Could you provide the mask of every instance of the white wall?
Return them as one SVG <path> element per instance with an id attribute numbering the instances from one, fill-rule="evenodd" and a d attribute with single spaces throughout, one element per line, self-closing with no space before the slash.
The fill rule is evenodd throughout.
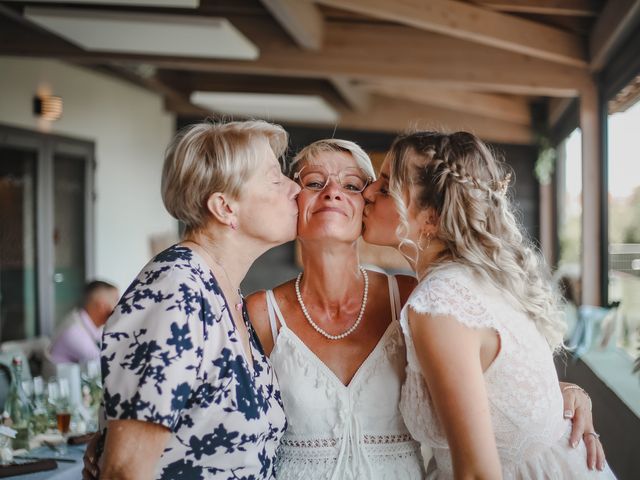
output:
<path id="1" fill-rule="evenodd" d="M 174 117 L 164 111 L 162 99 L 151 92 L 111 77 L 55 61 L 6 57 L 0 57 L 0 123 L 36 131 L 44 131 L 94 141 L 97 165 L 95 179 L 96 194 L 95 219 L 96 277 L 114 282 L 122 289 L 126 288 L 135 275 L 151 256 L 149 236 L 175 232 L 178 224 L 165 212 L 160 195 L 160 182 L 163 153 L 174 132 Z M 64 103 L 63 118 L 49 125 L 40 123 L 32 113 L 32 98 L 36 93 L 45 91 L 60 96 Z"/>

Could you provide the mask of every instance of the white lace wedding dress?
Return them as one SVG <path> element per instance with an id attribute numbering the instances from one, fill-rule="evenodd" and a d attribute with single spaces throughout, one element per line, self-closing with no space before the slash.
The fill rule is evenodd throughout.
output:
<path id="1" fill-rule="evenodd" d="M 432 272 L 414 290 L 402 311 L 401 324 L 406 339 L 408 359 L 407 378 L 402 390 L 401 411 L 414 438 L 432 447 L 437 468 L 429 473 L 429 478 L 446 479 L 453 478 L 452 462 L 445 435 L 436 415 L 420 369 L 407 321 L 407 307 L 421 313 L 449 315 L 468 327 L 475 328 L 489 327 L 496 330 L 500 335 L 501 349 L 497 357 L 484 374 L 490 406 L 490 412 L 504 479 L 608 479 L 615 478 L 607 465 L 604 472 L 587 470 L 586 449 L 582 440 L 577 448 L 571 448 L 568 440 L 572 422 L 563 419 L 563 401 L 551 352 L 544 338 L 527 316 L 511 305 L 505 292 L 501 292 L 462 265 L 451 263 Z M 450 348 L 456 348 L 453 340 Z"/>
<path id="2" fill-rule="evenodd" d="M 397 317 L 400 309 L 396 278 L 390 277 L 389 285 L 392 304 L 393 319 L 379 342 L 357 371 L 347 387 L 338 378 L 287 326 L 271 291 L 267 291 L 267 305 L 275 343 L 270 359 L 278 377 L 288 424 L 277 454 L 276 465 L 276 479 L 281 480 L 314 480 L 318 479 L 337 480 L 417 480 L 425 477 L 419 444 L 411 438 L 399 411 L 400 394 L 405 372 L 406 356 L 402 334 Z M 276 326 L 276 315 L 281 325 L 279 332 Z"/>

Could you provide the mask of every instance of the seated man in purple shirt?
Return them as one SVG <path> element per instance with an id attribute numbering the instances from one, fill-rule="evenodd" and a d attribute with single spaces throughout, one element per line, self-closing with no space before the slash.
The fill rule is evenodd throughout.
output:
<path id="1" fill-rule="evenodd" d="M 83 304 L 82 308 L 77 308 L 71 311 L 55 335 L 50 348 L 50 359 L 56 363 L 81 363 L 91 360 L 99 359 L 102 328 L 118 302 L 119 293 L 116 287 L 106 282 L 100 281 L 92 281 L 85 286 Z"/>

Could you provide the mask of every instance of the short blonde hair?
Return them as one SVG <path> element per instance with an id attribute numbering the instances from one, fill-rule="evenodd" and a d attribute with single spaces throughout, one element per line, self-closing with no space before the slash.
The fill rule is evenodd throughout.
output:
<path id="1" fill-rule="evenodd" d="M 161 192 L 164 206 L 172 216 L 185 224 L 187 232 L 199 229 L 205 225 L 208 216 L 206 202 L 210 195 L 216 192 L 226 193 L 235 198 L 240 198 L 243 186 L 264 159 L 259 147 L 263 141 L 270 146 L 277 159 L 285 153 L 288 143 L 288 134 L 281 126 L 258 120 L 221 123 L 207 122 L 190 125 L 179 132 L 167 149 L 162 173 Z"/>
<path id="2" fill-rule="evenodd" d="M 312 143 L 300 150 L 294 158 L 289 167 L 289 174 L 291 176 L 298 171 L 309 161 L 324 152 L 345 152 L 351 154 L 358 166 L 368 174 L 371 178 L 375 179 L 375 171 L 369 157 L 366 153 L 359 145 L 352 141 L 337 139 L 323 139 Z"/>

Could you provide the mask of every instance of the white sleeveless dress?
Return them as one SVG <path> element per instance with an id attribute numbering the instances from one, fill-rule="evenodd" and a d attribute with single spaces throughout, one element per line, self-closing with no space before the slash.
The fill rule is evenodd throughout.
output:
<path id="1" fill-rule="evenodd" d="M 586 449 L 583 441 L 574 449 L 568 444 L 572 421 L 563 419 L 563 401 L 550 349 L 545 339 L 526 315 L 511 305 L 504 294 L 462 265 L 451 263 L 432 272 L 415 288 L 402 311 L 401 324 L 406 339 L 408 359 L 407 376 L 402 392 L 401 411 L 414 438 L 432 447 L 437 468 L 429 473 L 429 479 L 453 479 L 452 461 L 445 434 L 436 414 L 420 368 L 407 319 L 407 307 L 417 312 L 451 316 L 469 328 L 492 328 L 500 334 L 501 349 L 497 357 L 484 374 L 490 408 L 490 412 L 504 479 L 615 479 L 608 465 L 603 472 L 587 470 Z"/>
<path id="2" fill-rule="evenodd" d="M 389 285 L 393 319 L 376 346 L 357 371 L 347 387 L 288 327 L 271 290 L 267 291 L 267 305 L 275 344 L 270 359 L 279 381 L 288 426 L 281 440 L 276 459 L 276 479 L 281 480 L 351 480 L 416 480 L 425 478 L 419 444 L 412 439 L 399 412 L 399 403 L 406 362 L 406 353 L 401 330 L 397 318 L 400 308 L 398 289 L 395 278 L 390 276 Z M 276 315 L 282 327 L 277 331 Z"/>

